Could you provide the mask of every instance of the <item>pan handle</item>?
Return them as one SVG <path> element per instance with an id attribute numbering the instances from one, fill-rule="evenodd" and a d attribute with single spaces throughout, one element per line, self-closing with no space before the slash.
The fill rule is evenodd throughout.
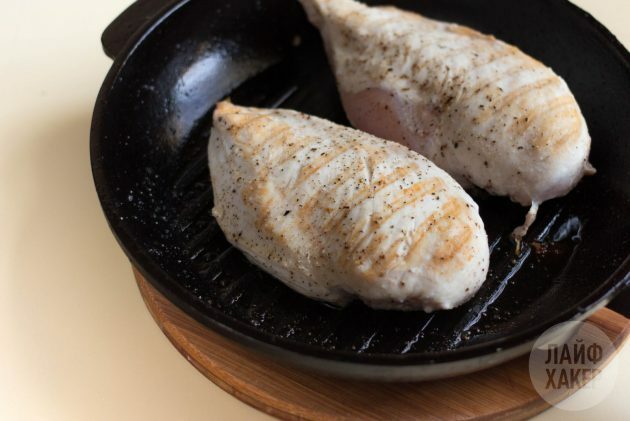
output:
<path id="1" fill-rule="evenodd" d="M 163 10 L 182 0 L 136 0 L 111 23 L 105 30 L 102 35 L 101 40 L 105 54 L 114 60 L 118 54 L 128 42 L 132 38 L 134 37 L 140 28 L 160 14 Z"/>

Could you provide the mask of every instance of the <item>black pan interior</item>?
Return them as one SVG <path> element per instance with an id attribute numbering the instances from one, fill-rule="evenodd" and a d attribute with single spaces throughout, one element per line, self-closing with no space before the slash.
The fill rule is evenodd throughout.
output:
<path id="1" fill-rule="evenodd" d="M 240 105 L 291 108 L 347 124 L 318 34 L 307 22 L 297 0 L 249 0 L 215 1 L 189 0 L 166 16 L 117 59 L 97 102 L 92 131 L 92 158 L 97 188 L 107 217 L 122 246 L 147 278 L 185 310 L 211 327 L 227 330 L 302 353 L 349 361 L 400 363 L 444 361 L 488 352 L 529 340 L 554 321 L 575 316 L 611 296 L 628 280 L 630 185 L 630 62 L 627 52 L 591 18 L 567 2 L 559 0 L 531 0 L 523 3 L 498 0 L 410 0 L 389 2 L 405 9 L 418 11 L 426 16 L 465 24 L 515 44 L 552 67 L 566 79 L 583 109 L 593 138 L 592 162 L 600 171 L 565 198 L 544 204 L 521 256 L 515 258 L 508 233 L 521 222 L 526 210 L 506 199 L 477 195 L 492 247 L 491 268 L 487 282 L 471 302 L 455 310 L 430 314 L 374 311 L 357 302 L 342 310 L 302 297 L 251 264 L 227 242 L 210 213 L 212 202 L 206 148 L 214 103 L 227 96 Z"/>

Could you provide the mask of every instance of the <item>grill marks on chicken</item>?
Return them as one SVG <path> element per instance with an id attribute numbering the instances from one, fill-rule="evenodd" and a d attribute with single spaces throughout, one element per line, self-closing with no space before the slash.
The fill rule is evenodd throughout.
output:
<path id="1" fill-rule="evenodd" d="M 470 298 L 478 289 L 486 276 L 489 254 L 486 235 L 475 203 L 451 177 L 424 158 L 400 145 L 320 119 L 291 111 L 244 108 L 223 102 L 217 106 L 209 148 L 210 166 L 215 199 L 214 215 L 229 241 L 244 252 L 251 260 L 297 291 L 314 298 L 342 305 L 356 296 L 375 308 L 431 311 L 455 307 Z"/>
<path id="2" fill-rule="evenodd" d="M 430 159 L 464 185 L 476 185 L 495 195 L 504 195 L 525 206 L 531 206 L 527 224 L 517 231 L 517 237 L 524 235 L 540 203 L 567 194 L 584 175 L 593 174 L 594 170 L 588 162 L 591 141 L 586 124 L 576 101 L 565 82 L 550 69 L 513 46 L 463 26 L 435 21 L 391 7 L 369 7 L 352 0 L 300 0 L 312 21 L 321 31 L 347 114 L 354 126 L 384 138 L 402 143 Z"/>

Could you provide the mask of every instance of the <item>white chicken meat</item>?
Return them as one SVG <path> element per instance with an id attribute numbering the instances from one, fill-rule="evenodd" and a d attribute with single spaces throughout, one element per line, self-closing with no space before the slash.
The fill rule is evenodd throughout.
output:
<path id="1" fill-rule="evenodd" d="M 565 195 L 574 188 L 585 174 L 594 174 L 594 168 L 588 163 L 591 141 L 585 120 L 575 99 L 564 80 L 547 67 L 511 45 L 463 26 L 436 21 L 392 7 L 369 7 L 353 0 L 300 0 L 313 24 L 320 29 L 336 78 L 346 113 L 354 126 L 377 136 L 403 144 L 433 161 L 465 186 L 475 185 L 494 195 L 506 196 L 525 206 L 531 206 L 525 225 L 514 231 L 518 240 L 523 236 L 535 218 L 538 207 L 542 202 Z"/>
<path id="2" fill-rule="evenodd" d="M 223 102 L 217 105 L 209 147 L 209 160 L 214 197 L 213 214 L 229 241 L 252 261 L 296 291 L 313 298 L 342 305 L 357 297 L 374 308 L 430 311 L 453 308 L 468 300 L 480 287 L 487 275 L 489 256 L 488 241 L 476 204 L 454 179 L 422 156 L 397 143 L 385 141 L 368 134 L 294 111 L 245 108 Z"/>

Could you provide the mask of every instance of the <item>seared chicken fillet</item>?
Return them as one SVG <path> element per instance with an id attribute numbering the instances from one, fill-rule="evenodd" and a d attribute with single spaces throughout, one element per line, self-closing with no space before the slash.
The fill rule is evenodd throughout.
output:
<path id="1" fill-rule="evenodd" d="M 463 26 L 436 21 L 392 7 L 369 7 L 352 0 L 300 0 L 313 24 L 321 31 L 348 117 L 355 127 L 386 139 L 400 142 L 431 160 L 465 186 L 475 185 L 495 195 L 508 196 L 514 201 L 531 208 L 526 224 L 514 233 L 521 238 L 535 218 L 538 205 L 547 200 L 565 195 L 572 190 L 584 175 L 595 173 L 588 161 L 591 142 L 585 121 L 578 105 L 564 80 L 549 68 L 508 44 Z"/>
<path id="2" fill-rule="evenodd" d="M 469 299 L 486 279 L 489 257 L 487 238 L 476 204 L 449 175 L 418 154 L 399 144 L 294 111 L 245 108 L 223 102 L 217 105 L 209 147 L 209 160 L 215 203 L 213 213 L 229 242 L 239 249 L 253 262 L 295 290 L 309 297 L 341 305 L 357 297 L 374 308 L 430 311 L 453 308 Z"/>

